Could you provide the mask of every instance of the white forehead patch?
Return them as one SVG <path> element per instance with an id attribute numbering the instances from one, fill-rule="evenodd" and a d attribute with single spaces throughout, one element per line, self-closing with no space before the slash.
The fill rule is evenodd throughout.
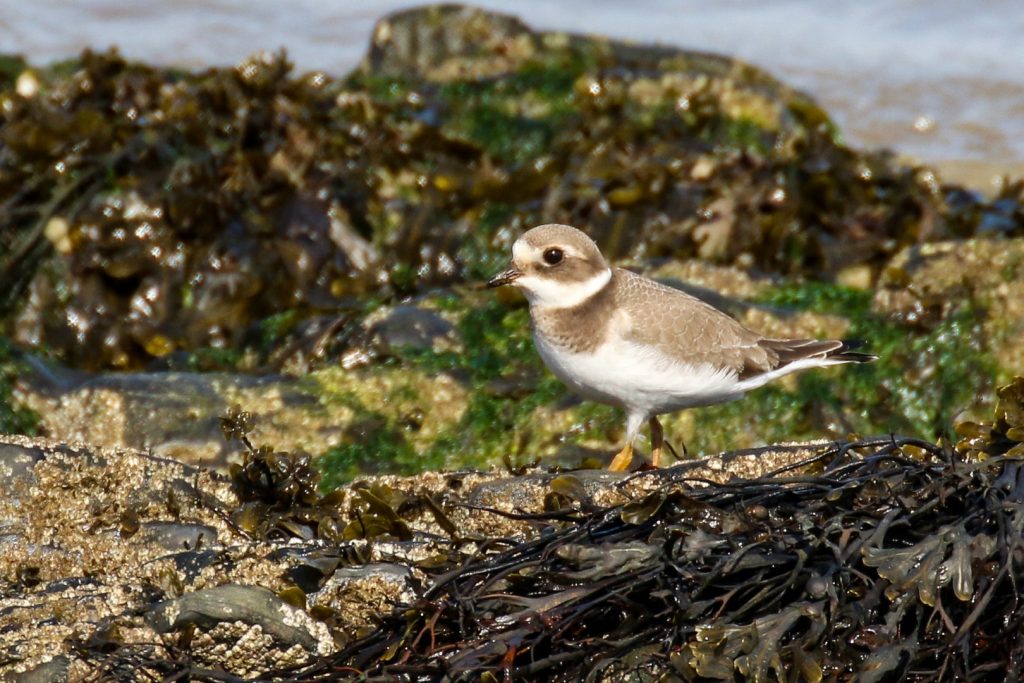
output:
<path id="1" fill-rule="evenodd" d="M 512 251 L 513 261 L 520 264 L 527 262 L 532 260 L 532 256 L 535 251 L 521 239 L 519 239 L 513 244 Z"/>

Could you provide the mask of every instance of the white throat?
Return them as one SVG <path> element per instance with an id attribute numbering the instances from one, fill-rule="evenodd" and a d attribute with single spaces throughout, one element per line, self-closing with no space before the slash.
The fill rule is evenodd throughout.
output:
<path id="1" fill-rule="evenodd" d="M 544 309 L 559 309 L 577 306 L 596 294 L 609 283 L 612 276 L 612 271 L 609 267 L 586 280 L 577 282 L 566 282 L 551 278 L 531 274 L 522 276 L 516 280 L 515 284 L 522 289 L 530 304 Z"/>

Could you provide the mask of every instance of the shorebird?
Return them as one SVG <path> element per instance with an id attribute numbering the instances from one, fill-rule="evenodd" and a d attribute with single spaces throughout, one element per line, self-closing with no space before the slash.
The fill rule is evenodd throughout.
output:
<path id="1" fill-rule="evenodd" d="M 665 436 L 657 416 L 683 409 L 732 401 L 778 378 L 804 369 L 873 361 L 878 357 L 852 350 L 856 343 L 839 340 L 771 339 L 748 329 L 733 318 L 697 298 L 633 272 L 608 266 L 596 243 L 583 232 L 567 225 L 547 224 L 528 230 L 513 244 L 511 266 L 488 281 L 488 287 L 513 286 L 522 290 L 528 301 L 535 345 L 546 366 L 567 386 L 585 398 L 621 408 L 626 412 L 626 443 L 610 462 L 609 470 L 628 470 L 633 457 L 634 445 L 644 420 L 650 424 L 652 465 L 659 466 Z"/>

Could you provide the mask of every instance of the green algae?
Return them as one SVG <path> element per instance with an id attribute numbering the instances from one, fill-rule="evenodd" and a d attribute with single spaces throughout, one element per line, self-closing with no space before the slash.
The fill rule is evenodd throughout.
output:
<path id="1" fill-rule="evenodd" d="M 924 332 L 872 312 L 872 293 L 825 283 L 788 284 L 765 293 L 761 304 L 847 316 L 851 321 L 848 337 L 865 341 L 866 349 L 880 358 L 868 365 L 805 372 L 797 376 L 793 389 L 778 384 L 759 389 L 738 402 L 695 410 L 701 452 L 714 452 L 727 449 L 749 439 L 753 443 L 820 438 L 844 438 L 850 434 L 912 434 L 927 438 L 950 437 L 957 411 L 964 409 L 984 410 L 998 367 L 988 350 L 981 326 L 983 314 L 969 301 Z"/>
<path id="2" fill-rule="evenodd" d="M 577 113 L 574 107 L 573 87 L 577 77 L 583 72 L 585 65 L 562 60 L 554 62 L 534 62 L 525 64 L 520 70 L 496 81 L 466 81 L 442 85 L 438 90 L 438 97 L 451 115 L 444 127 L 453 139 L 466 141 L 484 150 L 496 160 L 517 166 L 529 163 L 548 154 L 556 136 Z"/>
<path id="3" fill-rule="evenodd" d="M 364 410 L 346 430 L 346 438 L 344 442 L 332 448 L 317 459 L 317 467 L 323 474 L 321 489 L 331 490 L 344 483 L 366 474 L 395 473 L 406 474 L 437 469 L 443 462 L 417 453 L 400 431 L 388 426 L 386 416 Z"/>
<path id="4" fill-rule="evenodd" d="M 1009 187 L 995 205 L 966 193 L 939 188 L 926 170 L 904 167 L 884 153 L 860 153 L 842 146 L 830 117 L 808 97 L 733 59 L 591 38 L 532 32 L 515 19 L 472 10 L 428 7 L 384 20 L 364 66 L 344 80 L 321 74 L 294 74 L 284 53 L 256 55 L 235 68 L 190 72 L 131 63 L 115 53 L 91 53 L 55 68 L 34 70 L 40 93 L 23 98 L 7 80 L 2 117 L 8 150 L 0 163 L 0 244 L 14 248 L 0 255 L 0 288 L 6 328 L 22 343 L 40 340 L 75 368 L 139 369 L 181 352 L 207 347 L 250 350 L 283 313 L 306 320 L 368 296 L 390 302 L 481 277 L 507 256 L 513 233 L 542 220 L 581 225 L 611 257 L 703 257 L 792 275 L 829 277 L 843 267 L 866 264 L 876 273 L 895 248 L 921 240 L 970 235 L 996 223 L 1017 231 L 1019 187 Z M 717 220 L 715 249 L 703 230 Z M 31 67 L 9 59 L 8 72 Z"/>
<path id="5" fill-rule="evenodd" d="M 488 295 L 473 294 L 460 297 L 448 293 L 429 300 L 454 318 L 462 345 L 458 351 L 400 347 L 368 372 L 393 374 L 388 391 L 395 404 L 439 410 L 432 398 L 438 377 L 447 377 L 465 388 L 458 407 L 448 406 L 450 416 L 424 435 L 411 432 L 403 412 L 360 389 L 358 376 L 320 390 L 325 400 L 348 400 L 355 411 L 355 432 L 319 462 L 330 485 L 353 479 L 361 472 L 411 473 L 426 470 L 490 467 L 506 459 L 563 458 L 551 462 L 572 462 L 597 452 L 614 452 L 623 437 L 624 417 L 620 409 L 577 399 L 543 367 L 530 336 L 528 309 L 516 300 L 508 303 Z M 880 357 L 875 363 L 810 371 L 756 390 L 740 401 L 686 411 L 668 422 L 668 440 L 696 455 L 777 442 L 825 438 L 840 439 L 853 434 L 910 434 L 928 438 L 949 437 L 959 410 L 986 410 L 979 397 L 989 394 L 997 370 L 982 329 L 982 309 L 967 301 L 926 330 L 872 311 L 872 293 L 828 283 L 810 282 L 775 285 L 758 298 L 758 304 L 781 313 L 807 311 L 850 320 L 846 337 L 863 340 L 866 350 Z"/>
<path id="6" fill-rule="evenodd" d="M 14 400 L 14 386 L 18 376 L 24 372 L 22 365 L 8 338 L 0 335 L 0 433 L 33 435 L 37 434 L 40 420 L 39 415 Z"/>

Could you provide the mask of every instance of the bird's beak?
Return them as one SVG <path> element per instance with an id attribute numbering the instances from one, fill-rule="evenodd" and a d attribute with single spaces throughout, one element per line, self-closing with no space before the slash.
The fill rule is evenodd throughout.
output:
<path id="1" fill-rule="evenodd" d="M 513 265 L 504 271 L 493 276 L 487 283 L 487 288 L 494 288 L 510 284 L 521 276 L 522 272 Z"/>

